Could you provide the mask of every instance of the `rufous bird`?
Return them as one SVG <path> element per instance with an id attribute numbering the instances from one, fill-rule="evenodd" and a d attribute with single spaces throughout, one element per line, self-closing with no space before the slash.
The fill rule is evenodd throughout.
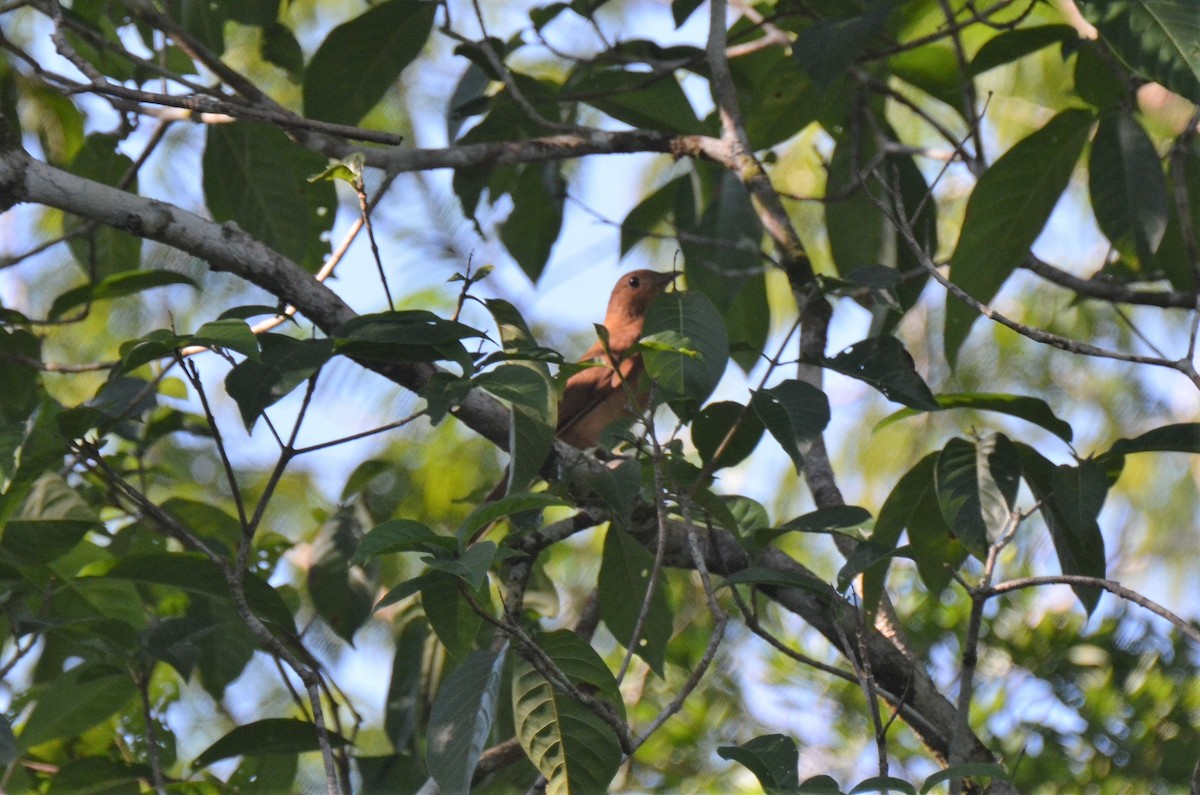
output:
<path id="1" fill-rule="evenodd" d="M 644 367 L 640 353 L 630 353 L 641 337 L 646 312 L 650 304 L 676 277 L 678 273 L 663 273 L 642 269 L 624 274 L 617 282 L 610 297 L 604 323 L 608 336 L 607 353 L 600 339 L 580 358 L 579 362 L 601 362 L 604 366 L 587 368 L 571 376 L 565 385 L 558 413 L 557 437 L 577 448 L 584 449 L 596 446 L 604 430 L 616 420 L 631 414 L 630 395 L 638 395 L 638 409 L 644 409 L 649 395 L 637 388 Z"/>
<path id="2" fill-rule="evenodd" d="M 652 301 L 662 293 L 679 274 L 640 269 L 622 275 L 614 287 L 609 300 L 604 323 L 607 334 L 607 347 L 599 340 L 580 358 L 579 362 L 595 362 L 603 364 L 580 370 L 567 380 L 558 409 L 557 438 L 579 449 L 595 447 L 606 429 L 617 420 L 645 409 L 649 398 L 648 390 L 638 387 L 644 368 L 641 354 L 634 349 L 642 334 L 646 312 Z M 504 478 L 484 501 L 491 502 L 503 496 L 508 478 Z M 471 541 L 475 541 L 490 529 L 490 524 L 476 531 Z"/>

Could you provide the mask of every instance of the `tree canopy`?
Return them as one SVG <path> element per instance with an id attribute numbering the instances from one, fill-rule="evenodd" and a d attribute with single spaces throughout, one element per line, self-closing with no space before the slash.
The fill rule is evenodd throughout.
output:
<path id="1" fill-rule="evenodd" d="M 758 791 L 777 792 L 1177 792 L 1200 789 L 1200 642 L 1194 570 L 1200 557 L 1200 371 L 1200 1 L 575 0 L 571 2 L 14 0 L 0 4 L 0 432 L 0 791 L 117 793 Z M 555 438 L 556 405 L 580 351 L 608 336 L 600 322 L 612 280 L 634 266 L 682 272 L 677 287 L 652 303 L 640 345 L 652 401 L 606 432 L 603 449 L 580 451 Z"/>

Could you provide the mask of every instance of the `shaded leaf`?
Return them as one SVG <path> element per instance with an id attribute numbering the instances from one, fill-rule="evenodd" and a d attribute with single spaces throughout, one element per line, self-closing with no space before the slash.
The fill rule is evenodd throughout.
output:
<path id="1" fill-rule="evenodd" d="M 522 512 L 556 506 L 565 506 L 570 504 L 560 497 L 549 493 L 541 492 L 534 493 L 526 492 L 519 492 L 485 504 L 476 509 L 463 521 L 456 533 L 459 540 L 466 541 L 477 530 L 500 518 Z"/>
<path id="2" fill-rule="evenodd" d="M 108 276 L 137 269 L 141 262 L 142 240 L 126 232 L 104 225 L 98 225 L 86 236 L 68 238 L 68 246 L 77 263 L 92 280 L 102 280 Z M 124 189 L 132 193 L 138 193 L 137 171 L 133 169 L 133 161 L 118 150 L 119 139 L 115 135 L 92 133 L 85 138 L 82 146 L 72 159 L 67 169 L 74 174 L 105 185 L 121 185 L 128 175 L 132 175 L 124 185 Z M 87 229 L 91 223 L 72 214 L 63 218 L 63 232 L 67 235 L 74 235 Z"/>
<path id="3" fill-rule="evenodd" d="M 1051 24 L 1005 31 L 987 40 L 971 59 L 967 69 L 967 76 L 974 77 L 996 67 L 1010 63 L 1054 44 L 1064 44 L 1077 41 L 1080 36 L 1072 26 L 1063 24 Z"/>
<path id="4" fill-rule="evenodd" d="M 896 337 L 887 335 L 865 339 L 850 346 L 834 357 L 825 359 L 821 364 L 825 367 L 865 382 L 878 390 L 889 399 L 923 411 L 937 410 L 939 406 L 932 392 L 916 370 L 912 357 Z"/>
<path id="5" fill-rule="evenodd" d="M 1100 229 L 1122 255 L 1139 263 L 1143 269 L 1152 262 L 1165 234 L 1171 209 L 1168 197 L 1166 180 L 1157 151 L 1144 129 L 1128 111 L 1115 110 L 1101 115 L 1089 158 L 1089 187 L 1093 207 Z"/>
<path id="6" fill-rule="evenodd" d="M 935 399 L 941 410 L 960 408 L 999 412 L 1025 420 L 1045 429 L 1067 442 L 1073 439 L 1073 431 L 1070 425 L 1056 416 L 1048 404 L 1043 399 L 1027 396 L 995 393 L 936 394 Z M 880 421 L 875 427 L 877 431 L 893 423 L 920 414 L 915 409 L 906 408 L 897 411 Z"/>
<path id="7" fill-rule="evenodd" d="M 514 205 L 511 213 L 499 226 L 500 239 L 526 275 L 535 282 L 539 279 L 562 229 L 563 211 L 566 192 L 566 183 L 556 162 L 526 164 L 507 189 Z"/>
<path id="8" fill-rule="evenodd" d="M 198 285 L 191 279 L 181 274 L 165 270 L 133 270 L 113 274 L 93 283 L 89 283 L 72 289 L 58 296 L 54 301 L 48 313 L 50 318 L 58 318 L 77 307 L 100 300 L 108 300 L 133 294 L 158 287 L 179 284 L 185 284 L 194 288 Z"/>
<path id="9" fill-rule="evenodd" d="M 233 221 L 243 230 L 310 272 L 318 271 L 331 246 L 323 236 L 331 230 L 336 212 L 337 199 L 333 185 L 327 182 L 309 183 L 306 177 L 325 168 L 324 157 L 294 144 L 282 131 L 270 125 L 244 121 L 231 124 L 207 125 L 206 142 L 202 161 L 205 202 L 217 223 Z"/>
<path id="10" fill-rule="evenodd" d="M 1119 0 L 1115 1 L 1083 0 L 1078 4 L 1086 19 L 1097 27 L 1101 37 L 1127 65 L 1143 77 L 1161 84 L 1196 103 L 1200 103 L 1200 15 L 1193 0 Z"/>
<path id="11" fill-rule="evenodd" d="M 705 295 L 693 291 L 665 293 L 653 302 L 646 314 L 643 339 L 651 343 L 658 342 L 667 348 L 651 348 L 644 351 L 643 356 L 647 371 L 661 390 L 671 398 L 673 407 L 682 418 L 689 418 L 707 398 L 723 375 L 729 355 L 728 337 L 717 310 Z"/>
<path id="12" fill-rule="evenodd" d="M 432 706 L 429 721 L 429 743 L 426 755 L 429 772 L 442 792 L 451 795 L 469 793 L 474 771 L 487 740 L 496 713 L 504 655 L 476 649 L 444 678 Z"/>
<path id="13" fill-rule="evenodd" d="M 386 521 L 367 532 L 359 542 L 350 563 L 360 565 L 385 554 L 416 551 L 436 554 L 457 551 L 458 544 L 455 538 L 437 534 L 427 526 L 417 521 L 404 519 L 395 519 Z"/>
<path id="14" fill-rule="evenodd" d="M 352 125 L 357 124 L 382 98 L 399 77 L 404 68 L 420 54 L 432 30 L 437 4 L 418 0 L 388 0 L 372 7 L 360 15 L 340 25 L 328 34 L 310 61 L 304 75 L 303 91 L 305 117 Z"/>
<path id="15" fill-rule="evenodd" d="M 442 572 L 432 572 L 422 583 L 420 589 L 422 606 L 432 628 L 452 659 L 458 661 L 464 659 L 474 646 L 476 636 L 483 624 L 483 619 L 474 611 L 464 595 L 460 591 L 460 580 L 455 576 Z M 485 606 L 489 605 L 490 595 L 486 583 L 474 593 L 475 600 Z"/>
<path id="16" fill-rule="evenodd" d="M 981 559 L 986 558 L 988 546 L 999 539 L 1010 522 L 1020 476 L 1020 460 L 1013 444 L 1003 434 L 995 434 L 975 444 L 959 438 L 950 440 L 939 455 L 935 470 L 935 486 L 943 518 L 956 536 L 968 550 Z"/>
<path id="17" fill-rule="evenodd" d="M 887 23 L 892 7 L 889 2 L 870 2 L 861 15 L 823 20 L 803 30 L 792 46 L 793 55 L 802 68 L 811 76 L 818 88 L 825 89 L 848 69 L 867 48 Z"/>
<path id="18" fill-rule="evenodd" d="M 739 746 L 719 746 L 716 753 L 722 758 L 738 762 L 753 773 L 768 794 L 799 788 L 798 763 L 798 749 L 794 740 L 779 733 L 757 737 Z"/>
<path id="19" fill-rule="evenodd" d="M 758 414 L 735 402 L 723 401 L 706 405 L 693 420 L 691 428 L 691 438 L 703 461 L 713 470 L 736 465 L 749 456 L 754 450 L 764 430 L 764 425 Z"/>
<path id="20" fill-rule="evenodd" d="M 1105 455 L 1125 455 L 1143 452 L 1177 452 L 1200 454 L 1200 423 L 1184 423 L 1162 426 L 1130 439 L 1119 439 Z"/>
<path id="21" fill-rule="evenodd" d="M 547 780 L 547 793 L 565 795 L 570 791 L 603 792 L 616 773 L 621 760 L 621 750 L 610 726 L 586 707 L 555 687 L 522 657 L 514 662 L 512 697 L 517 737 L 526 754 Z M 569 630 L 559 630 L 539 636 L 537 642 L 574 685 L 584 687 L 623 719 L 624 707 L 613 675 L 591 646 Z"/>
<path id="22" fill-rule="evenodd" d="M 108 718 L 135 695 L 136 689 L 127 672 L 100 663 L 84 662 L 58 675 L 36 694 L 33 708 L 25 722 L 17 739 L 19 748 L 25 751 L 50 740 L 76 736 Z"/>
<path id="23" fill-rule="evenodd" d="M 1094 120 L 1090 112 L 1071 108 L 1060 113 L 1042 128 L 1016 144 L 993 164 L 979 179 L 969 199 L 960 237 L 950 263 L 950 274 L 954 283 L 980 302 L 989 304 L 1005 280 L 1024 261 L 1068 183 Z M 979 316 L 976 310 L 951 297 L 947 303 L 944 342 L 947 359 L 953 364 L 971 326 Z"/>
<path id="24" fill-rule="evenodd" d="M 267 718 L 236 727 L 199 754 L 192 764 L 193 769 L 200 769 L 220 760 L 235 756 L 254 756 L 274 754 L 293 754 L 320 750 L 316 727 L 308 721 L 286 718 Z M 338 748 L 348 745 L 350 741 L 327 729 L 331 747 Z"/>
<path id="25" fill-rule="evenodd" d="M 794 380 L 788 380 L 769 388 L 759 390 L 752 395 L 751 406 L 768 430 L 792 460 L 799 474 L 804 464 L 801 446 L 819 437 L 828 424 L 831 415 L 828 399 L 824 392 L 805 382 Z"/>
<path id="26" fill-rule="evenodd" d="M 266 333 L 258 336 L 262 351 L 257 361 L 249 358 L 235 365 L 225 379 L 226 391 L 237 404 L 244 423 L 249 431 L 266 409 L 277 402 L 306 381 L 334 355 L 333 341 L 326 339 L 308 339 L 298 340 L 279 334 Z"/>
<path id="27" fill-rule="evenodd" d="M 618 642 L 629 648 L 639 614 L 643 609 L 654 561 L 653 555 L 623 530 L 611 526 L 606 533 L 598 584 L 601 617 Z M 673 633 L 672 614 L 666 594 L 665 574 L 661 574 L 652 597 L 633 652 L 645 660 L 652 670 L 661 677 L 664 673 L 666 647 Z"/>

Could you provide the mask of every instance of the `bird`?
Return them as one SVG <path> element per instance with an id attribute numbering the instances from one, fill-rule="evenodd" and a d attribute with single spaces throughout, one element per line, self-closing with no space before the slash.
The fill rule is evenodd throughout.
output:
<path id="1" fill-rule="evenodd" d="M 642 335 L 646 313 L 652 301 L 665 291 L 679 274 L 640 269 L 623 274 L 613 288 L 607 307 L 604 323 L 607 341 L 599 339 L 578 359 L 580 363 L 598 363 L 574 374 L 566 381 L 558 408 L 557 438 L 579 449 L 588 449 L 598 446 L 603 433 L 615 421 L 634 414 L 633 396 L 638 411 L 644 410 L 648 402 L 649 392 L 638 387 L 644 368 L 641 355 L 634 349 Z M 495 501 L 505 494 L 507 475 L 484 500 L 484 504 Z M 476 541 L 492 527 L 492 522 L 475 531 L 469 543 Z"/>
<path id="2" fill-rule="evenodd" d="M 646 312 L 652 302 L 679 274 L 642 269 L 623 274 L 613 288 L 608 304 L 604 324 L 607 334 L 607 343 L 598 339 L 578 361 L 598 363 L 603 366 L 589 367 L 574 374 L 566 382 L 559 406 L 556 434 L 559 439 L 579 449 L 596 447 L 603 431 L 618 419 L 631 414 L 629 387 L 638 398 L 638 409 L 644 409 L 648 395 L 638 392 L 637 387 L 644 368 L 640 353 L 631 352 L 641 338 Z"/>

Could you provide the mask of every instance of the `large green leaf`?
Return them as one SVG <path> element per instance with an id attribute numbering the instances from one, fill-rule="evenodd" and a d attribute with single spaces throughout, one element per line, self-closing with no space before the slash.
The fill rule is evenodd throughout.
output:
<path id="1" fill-rule="evenodd" d="M 496 713 L 504 655 L 477 649 L 470 653 L 441 683 L 429 717 L 429 744 L 426 754 L 428 769 L 441 791 L 447 795 L 465 795 L 469 792 L 476 765 L 485 746 Z"/>
<path id="2" fill-rule="evenodd" d="M 733 401 L 722 401 L 709 404 L 702 408 L 693 421 L 691 428 L 692 441 L 706 466 L 714 470 L 737 465 L 754 451 L 763 433 L 764 423 L 757 413 Z"/>
<path id="3" fill-rule="evenodd" d="M 498 519 L 518 513 L 556 506 L 565 506 L 570 504 L 561 497 L 545 492 L 530 493 L 526 492 L 518 492 L 506 496 L 498 500 L 486 503 L 473 511 L 462 523 L 456 533 L 460 540 L 465 541 L 477 530 Z"/>
<path id="4" fill-rule="evenodd" d="M 716 753 L 722 758 L 738 762 L 751 771 L 758 779 L 765 792 L 770 793 L 793 791 L 799 787 L 798 764 L 798 750 L 795 741 L 783 735 L 773 734 L 757 737 L 739 746 L 720 746 Z"/>
<path id="5" fill-rule="evenodd" d="M 828 169 L 824 206 L 827 234 L 831 252 L 839 275 L 845 277 L 860 268 L 881 263 L 885 222 L 883 211 L 875 202 L 884 192 L 879 186 L 866 184 L 871 177 L 868 165 L 876 155 L 875 139 L 857 126 L 838 137 Z"/>
<path id="6" fill-rule="evenodd" d="M 893 4 L 886 2 L 869 2 L 862 13 L 857 15 L 823 20 L 805 29 L 793 44 L 792 49 L 793 55 L 802 68 L 811 76 L 818 88 L 824 90 L 847 70 L 867 48 L 887 23 Z"/>
<path id="7" fill-rule="evenodd" d="M 515 660 L 512 695 L 517 737 L 525 753 L 547 780 L 547 792 L 553 795 L 566 795 L 571 792 L 604 792 L 617 770 L 623 754 L 611 727 L 592 711 L 553 685 L 522 657 Z M 619 718 L 624 718 L 624 705 L 611 672 L 590 645 L 569 630 L 560 630 L 537 637 L 537 642 L 570 681 L 610 707 Z"/>
<path id="8" fill-rule="evenodd" d="M 527 164 L 521 168 L 508 190 L 514 208 L 500 227 L 500 238 L 509 252 L 528 277 L 535 282 L 539 279 L 562 229 L 566 184 L 558 164 L 550 162 Z"/>
<path id="9" fill-rule="evenodd" d="M 226 391 L 237 404 L 244 423 L 249 431 L 266 409 L 290 393 L 309 378 L 333 356 L 333 341 L 326 339 L 307 339 L 299 340 L 280 334 L 265 333 L 258 336 L 261 352 L 258 362 L 248 358 L 231 369 L 225 380 Z"/>
<path id="10" fill-rule="evenodd" d="M 703 292 L 712 302 L 724 319 L 734 361 L 747 372 L 758 363 L 767 337 L 770 315 L 766 294 L 764 263 L 761 250 L 762 226 L 745 187 L 734 173 L 724 169 L 716 175 L 709 169 L 699 167 L 694 181 L 702 182 L 708 176 L 712 183 L 706 205 L 698 219 L 692 217 L 691 207 L 695 205 L 697 196 L 692 180 L 677 182 L 676 222 L 681 232 L 680 245 L 684 255 L 684 270 L 689 290 Z"/>
<path id="11" fill-rule="evenodd" d="M 157 287 L 180 284 L 197 287 L 193 280 L 181 274 L 165 270 L 134 270 L 113 274 L 93 283 L 88 283 L 64 292 L 55 299 L 48 314 L 52 318 L 60 317 L 72 309 L 90 303 L 134 294 Z"/>
<path id="12" fill-rule="evenodd" d="M 34 706 L 18 737 L 18 746 L 25 751 L 52 739 L 77 736 L 110 716 L 136 694 L 136 688 L 128 673 L 122 670 L 98 663 L 84 662 L 59 675 L 36 694 Z"/>
<path id="13" fill-rule="evenodd" d="M 923 582 L 932 595 L 940 595 L 951 582 L 951 571 L 956 570 L 966 557 L 967 551 L 955 536 L 940 510 L 935 482 L 935 471 L 940 453 L 934 452 L 925 456 L 897 482 L 878 513 L 871 540 L 886 547 L 895 547 L 903 531 L 907 531 L 913 557 Z M 868 610 L 874 610 L 883 591 L 887 567 L 876 567 L 867 571 L 864 580 L 864 603 Z"/>
<path id="14" fill-rule="evenodd" d="M 606 533 L 598 585 L 601 617 L 618 641 L 628 648 L 639 616 L 645 603 L 654 557 L 623 530 L 610 526 Z M 637 644 L 632 647 L 660 677 L 664 675 L 665 650 L 672 634 L 672 613 L 666 595 L 665 575 L 660 575 L 656 588 L 650 599 Z"/>
<path id="15" fill-rule="evenodd" d="M 1138 263 L 1143 270 L 1149 265 L 1163 240 L 1171 210 L 1165 177 L 1157 151 L 1142 126 L 1127 110 L 1114 110 L 1101 115 L 1089 158 L 1089 186 L 1093 208 L 1101 230 L 1122 255 Z"/>
<path id="16" fill-rule="evenodd" d="M 423 705 L 423 662 L 426 652 L 426 642 L 429 635 L 429 625 L 422 617 L 414 617 L 408 621 L 396 636 L 391 675 L 384 712 L 384 729 L 396 752 L 401 753 L 407 747 L 423 718 L 421 712 Z"/>
<path id="17" fill-rule="evenodd" d="M 822 363 L 825 367 L 865 382 L 878 390 L 889 399 L 923 411 L 938 410 L 938 404 L 932 392 L 916 370 L 914 360 L 897 338 L 889 335 L 867 338 L 852 345 L 833 357 L 825 359 Z"/>
<path id="18" fill-rule="evenodd" d="M 829 402 L 825 393 L 808 383 L 795 380 L 788 380 L 771 387 L 754 392 L 750 405 L 768 430 L 792 460 L 798 473 L 803 469 L 802 445 L 816 438 L 823 432 L 831 417 Z"/>
<path id="19" fill-rule="evenodd" d="M 969 200 L 960 237 L 950 263 L 950 275 L 955 284 L 983 304 L 990 303 L 1005 280 L 1029 255 L 1030 250 L 1067 185 L 1086 140 L 1094 119 L 1090 112 L 1074 109 L 1061 112 L 1042 128 L 1016 144 L 981 176 Z M 947 359 L 953 364 L 979 312 L 950 296 L 947 300 L 944 342 Z"/>
<path id="20" fill-rule="evenodd" d="M 998 540 L 1011 521 L 1020 475 L 1020 462 L 1016 449 L 1004 435 L 996 434 L 976 443 L 960 439 L 951 439 L 938 457 L 935 472 L 935 485 L 942 516 L 962 544 L 980 559 L 986 558 L 988 546 Z"/>
<path id="21" fill-rule="evenodd" d="M 1102 468 L 1095 461 L 1082 461 L 1076 466 L 1062 465 L 1056 466 L 1027 445 L 1017 445 L 1022 461 L 1024 477 L 1035 497 L 1041 504 L 1041 513 L 1051 534 L 1063 573 L 1103 578 L 1106 572 L 1105 544 L 1097 520 L 1110 484 Z M 1072 585 L 1073 589 L 1089 614 L 1094 611 L 1101 593 L 1099 588 L 1083 585 Z"/>
<path id="22" fill-rule="evenodd" d="M 483 618 L 478 615 L 462 592 L 459 578 L 444 572 L 436 571 L 430 573 L 421 584 L 420 590 L 423 608 L 430 625 L 452 659 L 458 661 L 464 659 L 474 646 L 476 636 L 483 624 Z M 474 594 L 475 600 L 487 607 L 491 595 L 485 582 Z"/>
<path id="23" fill-rule="evenodd" d="M 355 511 L 352 507 L 342 507 L 322 527 L 313 549 L 314 560 L 306 573 L 306 586 L 316 612 L 335 633 L 349 643 L 353 643 L 354 634 L 371 615 L 377 581 L 362 568 L 351 564 L 362 530 Z"/>
<path id="24" fill-rule="evenodd" d="M 0 547 L 6 552 L 21 560 L 44 563 L 57 559 L 71 550 L 89 530 L 99 530 L 103 528 L 100 518 L 86 501 L 57 474 L 47 472 L 34 483 L 18 513 L 3 525 Z"/>
<path id="25" fill-rule="evenodd" d="M 1105 455 L 1124 455 L 1143 452 L 1176 452 L 1200 454 L 1200 423 L 1182 423 L 1158 427 L 1130 439 L 1119 439 Z"/>
<path id="26" fill-rule="evenodd" d="M 967 71 L 968 76 L 976 76 L 991 69 L 1010 63 L 1054 44 L 1065 44 L 1079 40 L 1079 35 L 1073 27 L 1063 24 L 1051 24 L 1005 31 L 987 40 L 971 59 Z"/>
<path id="27" fill-rule="evenodd" d="M 584 66 L 579 67 L 564 86 L 566 92 L 595 107 L 617 120 L 637 128 L 664 130 L 687 134 L 700 132 L 700 124 L 685 94 L 672 73 L 633 72 L 622 69 L 596 68 L 586 61 Z"/>
<path id="28" fill-rule="evenodd" d="M 307 721 L 288 718 L 267 718 L 236 727 L 204 750 L 192 763 L 193 769 L 200 769 L 220 760 L 235 756 L 254 756 L 278 754 L 293 754 L 319 750 L 320 746 L 315 725 Z M 328 735 L 331 747 L 338 748 L 348 745 L 350 741 L 329 730 Z"/>
<path id="29" fill-rule="evenodd" d="M 671 399 L 672 406 L 681 417 L 690 418 L 711 393 L 723 375 L 729 356 L 729 344 L 723 321 L 712 303 L 703 293 L 688 291 L 663 294 L 654 301 L 646 314 L 643 341 L 647 346 L 643 354 L 647 371 L 661 390 Z"/>
<path id="30" fill-rule="evenodd" d="M 77 263 L 93 279 L 100 279 L 118 273 L 140 268 L 142 242 L 140 238 L 104 225 L 93 225 L 78 217 L 69 215 L 63 219 L 63 232 L 69 235 L 81 233 L 91 226 L 92 230 L 89 235 L 69 238 L 68 245 Z M 128 177 L 123 186 L 126 191 L 137 193 L 138 183 L 132 160 L 117 149 L 119 140 L 116 136 L 104 134 L 90 134 L 67 168 L 74 174 L 107 185 L 118 185 Z"/>
<path id="31" fill-rule="evenodd" d="M 1045 400 L 1028 396 L 994 393 L 936 394 L 935 399 L 942 410 L 955 409 L 970 409 L 1003 413 L 1028 421 L 1045 429 L 1067 442 L 1073 439 L 1073 431 L 1070 425 L 1056 416 Z M 875 427 L 877 431 L 897 421 L 919 415 L 919 411 L 909 408 L 903 408 L 881 420 Z"/>
<path id="32" fill-rule="evenodd" d="M 553 447 L 558 413 L 556 392 L 546 363 L 533 359 L 520 359 L 477 376 L 474 383 L 510 404 L 509 465 L 506 492 L 523 489 L 536 477 Z M 505 353 L 519 355 L 537 347 L 537 342 L 519 312 L 509 302 L 494 299 L 486 303 L 495 318 Z"/>
<path id="33" fill-rule="evenodd" d="M 326 161 L 322 156 L 296 145 L 280 130 L 270 125 L 240 121 L 236 123 L 208 125 L 203 160 L 203 185 L 206 204 L 216 222 L 234 221 L 240 228 L 312 273 L 319 269 L 330 250 L 330 243 L 323 237 L 332 229 L 337 203 L 335 189 L 330 181 L 309 182 L 307 177 L 325 169 Z"/>
<path id="34" fill-rule="evenodd" d="M 102 576 L 173 587 L 226 601 L 231 599 L 228 582 L 217 564 L 197 553 L 149 553 L 121 558 Z M 246 574 L 243 578 L 243 586 L 247 602 L 257 615 L 289 630 L 295 628 L 291 612 L 278 592 L 255 574 Z"/>
<path id="35" fill-rule="evenodd" d="M 305 115 L 322 120 L 353 125 L 358 123 L 379 101 L 400 76 L 401 71 L 421 53 L 430 34 L 438 4 L 419 0 L 386 0 L 331 31 L 311 59 L 305 71 L 303 89 Z"/>
<path id="36" fill-rule="evenodd" d="M 1200 8 L 1194 0 L 1081 0 L 1079 5 L 1084 14 L 1098 29 L 1103 40 L 1140 76 L 1159 83 L 1195 102 L 1200 103 Z"/>

